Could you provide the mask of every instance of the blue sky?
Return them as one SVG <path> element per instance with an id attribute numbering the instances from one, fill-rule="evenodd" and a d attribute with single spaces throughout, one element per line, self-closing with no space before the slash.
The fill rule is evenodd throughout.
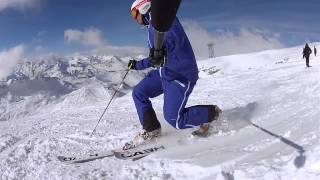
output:
<path id="1" fill-rule="evenodd" d="M 128 0 L 1 0 L 0 5 L 0 52 L 23 44 L 27 55 L 39 55 L 48 53 L 59 54 L 69 54 L 79 52 L 110 52 L 115 49 L 136 47 L 138 49 L 145 46 L 146 42 L 145 30 L 140 27 L 131 19 L 129 11 L 132 1 Z M 196 39 L 212 39 L 217 45 L 221 55 L 243 52 L 248 52 L 263 49 L 293 46 L 303 44 L 307 41 L 320 41 L 320 1 L 316 0 L 226 0 L 183 0 L 178 14 L 191 38 L 197 52 L 204 54 L 205 45 L 201 48 Z M 248 48 L 235 51 L 237 46 L 249 42 Z M 262 42 L 257 45 L 252 42 Z M 230 51 L 223 51 L 229 47 Z M 231 44 L 237 44 L 234 48 Z M 226 41 L 233 42 L 228 44 Z"/>

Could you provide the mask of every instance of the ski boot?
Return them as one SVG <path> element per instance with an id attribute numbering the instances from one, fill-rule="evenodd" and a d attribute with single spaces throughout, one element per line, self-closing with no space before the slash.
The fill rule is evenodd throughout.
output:
<path id="1" fill-rule="evenodd" d="M 125 144 L 122 149 L 126 151 L 132 149 L 136 148 L 138 146 L 146 143 L 153 139 L 161 136 L 161 128 L 154 130 L 150 132 L 148 132 L 145 130 L 144 129 L 135 136 L 134 139 L 126 143 Z"/>
<path id="2" fill-rule="evenodd" d="M 209 106 L 209 115 L 208 113 L 209 118 L 208 123 L 205 123 L 200 125 L 198 130 L 193 131 L 192 134 L 194 136 L 206 137 L 210 135 L 209 129 L 210 131 L 211 127 L 214 129 L 214 132 L 220 131 L 218 129 L 223 123 L 221 118 L 220 117 L 221 113 L 222 115 L 222 110 L 216 105 L 212 105 L 214 106 Z M 213 128 L 212 126 L 213 124 Z"/>

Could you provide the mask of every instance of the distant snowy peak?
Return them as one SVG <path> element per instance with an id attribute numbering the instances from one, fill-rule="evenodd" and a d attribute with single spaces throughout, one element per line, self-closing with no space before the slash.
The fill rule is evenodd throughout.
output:
<path id="1" fill-rule="evenodd" d="M 102 73 L 113 71 L 122 71 L 126 70 L 126 66 L 129 58 L 121 58 L 114 56 L 78 56 L 74 57 L 60 57 L 62 58 L 55 57 L 51 57 L 40 59 L 27 60 L 17 65 L 13 73 L 7 77 L 8 81 L 10 79 L 16 80 L 27 79 L 52 78 L 67 79 L 74 78 L 90 78 Z"/>
<path id="2" fill-rule="evenodd" d="M 127 64 L 130 57 L 122 58 L 115 56 L 75 56 L 73 57 L 51 57 L 39 59 L 26 60 L 16 66 L 13 73 L 7 77 L 6 81 L 0 83 L 0 119 L 7 120 L 13 117 L 22 117 L 35 111 L 40 107 L 49 103 L 56 102 L 62 102 L 56 106 L 65 107 L 104 100 L 114 93 L 115 89 L 118 89 L 127 71 Z M 121 96 L 129 92 L 132 87 L 137 84 L 140 79 L 144 76 L 144 72 L 131 71 L 125 79 L 122 87 L 116 95 Z M 25 104 L 29 104 L 29 106 L 24 107 Z M 15 111 L 19 108 L 19 112 Z"/>

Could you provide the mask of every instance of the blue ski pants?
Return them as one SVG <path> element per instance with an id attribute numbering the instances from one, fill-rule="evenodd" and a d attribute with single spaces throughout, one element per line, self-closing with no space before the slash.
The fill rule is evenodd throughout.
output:
<path id="1" fill-rule="evenodd" d="M 174 80 L 169 81 L 161 77 L 159 70 L 153 70 L 148 73 L 148 75 L 135 86 L 132 93 L 133 98 L 138 114 L 140 122 L 143 126 L 144 115 L 144 111 L 145 112 L 153 108 L 150 99 L 158 96 L 164 93 L 164 102 L 163 109 L 164 119 L 172 126 L 177 129 L 182 129 L 195 127 L 208 122 L 208 108 L 204 106 L 194 106 L 185 108 L 188 98 L 191 93 L 193 89 L 195 84 L 188 81 Z"/>

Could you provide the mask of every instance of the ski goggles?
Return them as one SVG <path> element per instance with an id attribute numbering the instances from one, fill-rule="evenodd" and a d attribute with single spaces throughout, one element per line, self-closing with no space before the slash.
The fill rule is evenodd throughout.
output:
<path id="1" fill-rule="evenodd" d="M 134 8 L 131 10 L 131 14 L 132 18 L 136 20 L 139 14 L 138 10 L 135 8 Z"/>

